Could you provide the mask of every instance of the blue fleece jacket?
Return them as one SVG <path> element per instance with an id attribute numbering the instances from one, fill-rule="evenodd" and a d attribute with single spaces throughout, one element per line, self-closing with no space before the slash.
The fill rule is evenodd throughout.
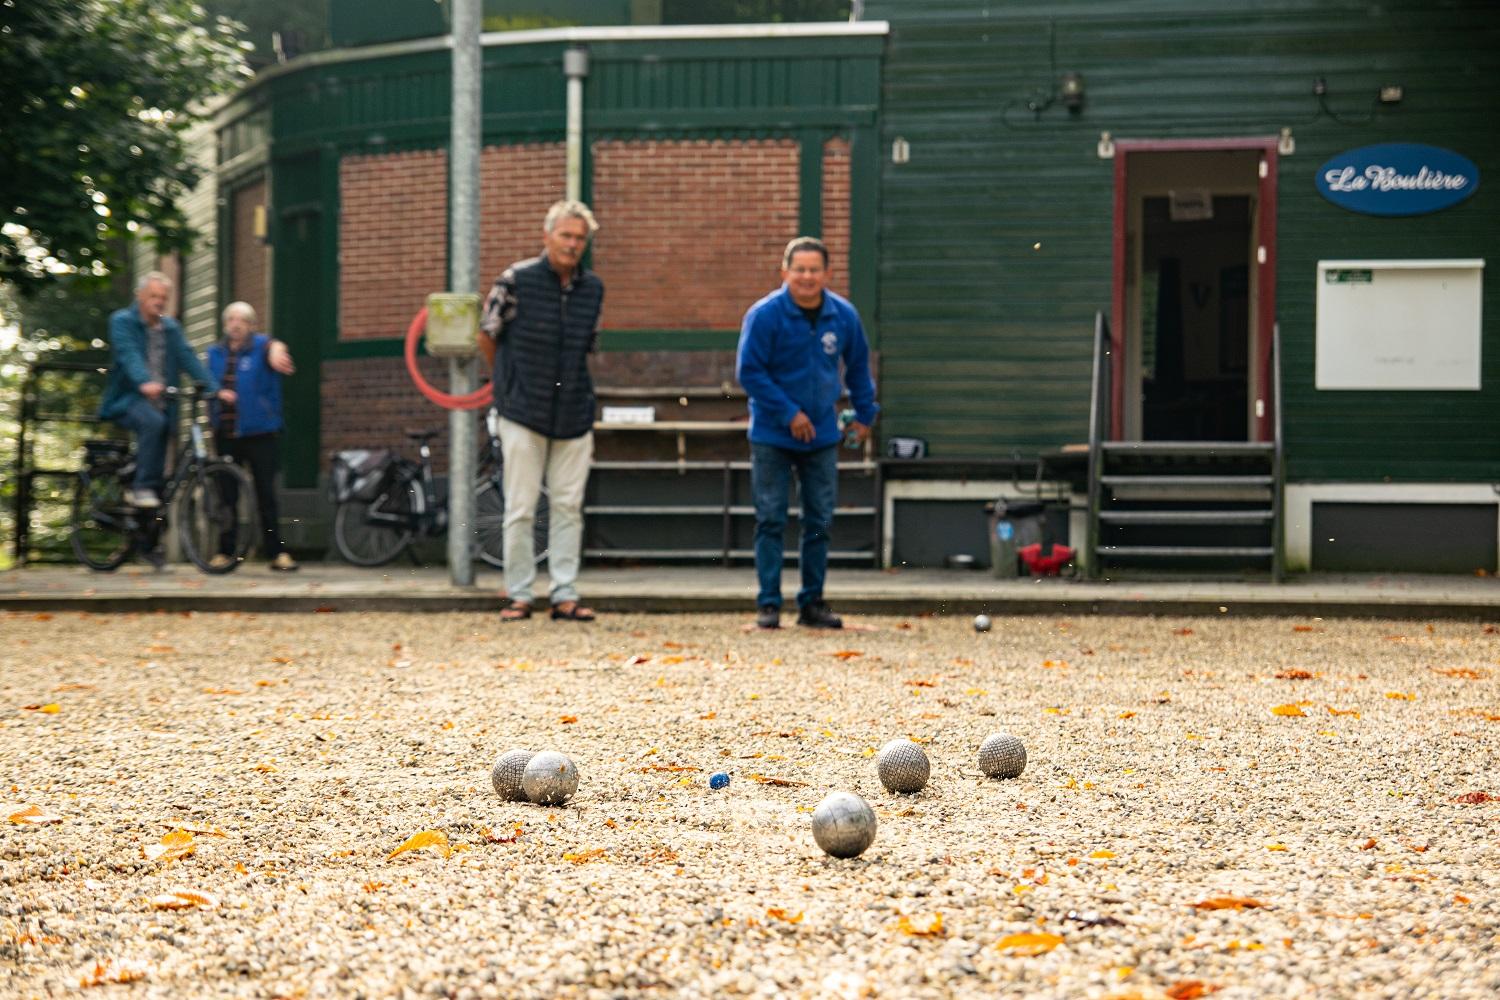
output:
<path id="1" fill-rule="evenodd" d="M 236 434 L 241 438 L 276 432 L 282 429 L 282 375 L 269 366 L 268 354 L 271 338 L 263 333 L 255 333 L 246 350 L 232 354 L 225 339 L 212 345 L 207 352 L 208 367 L 216 379 L 222 382 L 230 357 L 234 358 L 236 365 Z M 218 428 L 222 405 L 216 399 L 211 406 L 211 418 L 214 428 Z"/>
<path id="2" fill-rule="evenodd" d="M 841 369 L 858 422 L 872 425 L 879 410 L 869 363 L 869 347 L 858 313 L 846 299 L 825 289 L 817 320 L 811 324 L 785 285 L 755 303 L 745 314 L 737 354 L 737 378 L 749 396 L 751 418 L 748 435 L 751 441 L 799 451 L 814 451 L 840 441 L 837 407 L 841 392 Z M 817 434 L 811 442 L 797 441 L 788 428 L 799 409 L 813 422 Z"/>

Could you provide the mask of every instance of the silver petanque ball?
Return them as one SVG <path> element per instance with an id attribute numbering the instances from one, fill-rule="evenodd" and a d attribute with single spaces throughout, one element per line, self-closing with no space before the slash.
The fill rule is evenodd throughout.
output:
<path id="1" fill-rule="evenodd" d="M 896 793 L 913 793 L 921 791 L 929 779 L 930 771 L 930 761 L 920 746 L 908 739 L 895 739 L 886 743 L 880 750 L 876 758 L 877 770 L 880 781 L 888 791 Z"/>
<path id="2" fill-rule="evenodd" d="M 532 751 L 521 749 L 512 749 L 501 754 L 497 759 L 492 770 L 492 782 L 496 792 L 502 800 L 522 802 L 527 800 L 522 784 L 523 776 L 527 765 L 534 756 Z"/>
<path id="3" fill-rule="evenodd" d="M 979 749 L 978 760 L 980 768 L 986 776 L 994 778 L 1015 778 L 1021 774 L 1027 762 L 1027 752 L 1021 741 L 1012 735 L 1004 733 L 991 733 L 982 743 Z"/>
<path id="4" fill-rule="evenodd" d="M 821 801 L 812 814 L 812 831 L 818 846 L 828 854 L 838 858 L 853 858 L 864 852 L 875 839 L 877 822 L 875 814 L 869 805 L 859 796 L 849 792 L 832 792 Z"/>
<path id="5" fill-rule="evenodd" d="M 992 623 L 991 618 L 985 614 L 978 614 L 973 621 L 973 626 L 976 632 L 985 633 L 991 629 Z"/>
<path id="6" fill-rule="evenodd" d="M 579 781 L 578 771 L 573 761 L 565 754 L 554 751 L 543 751 L 532 757 L 525 767 L 522 779 L 522 787 L 526 797 L 530 802 L 541 805 L 562 805 L 577 791 Z"/>

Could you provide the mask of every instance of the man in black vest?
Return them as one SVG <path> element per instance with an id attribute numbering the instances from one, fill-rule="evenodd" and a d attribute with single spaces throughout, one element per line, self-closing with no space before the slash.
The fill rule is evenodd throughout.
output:
<path id="1" fill-rule="evenodd" d="M 544 481 L 549 495 L 548 555 L 551 617 L 556 620 L 592 621 L 596 614 L 581 604 L 575 585 L 581 554 L 583 497 L 592 459 L 595 398 L 587 357 L 596 347 L 604 289 L 601 280 L 580 263 L 598 224 L 589 208 L 579 201 L 560 201 L 551 206 L 544 219 L 544 254 L 512 265 L 497 279 L 483 307 L 481 348 L 493 364 L 493 389 L 503 455 L 504 529 L 504 576 L 509 605 L 501 612 L 501 621 L 521 621 L 531 617 L 534 601 L 535 559 L 533 536 L 536 509 Z"/>

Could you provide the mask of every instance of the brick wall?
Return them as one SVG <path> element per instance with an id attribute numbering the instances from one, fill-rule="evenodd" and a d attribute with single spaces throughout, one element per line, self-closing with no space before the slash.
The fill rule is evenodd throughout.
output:
<path id="1" fill-rule="evenodd" d="M 848 296 L 848 258 L 850 239 L 850 147 L 848 139 L 836 138 L 825 143 L 823 151 L 822 214 L 822 238 L 829 249 L 831 260 L 830 287 L 840 294 Z"/>
<path id="2" fill-rule="evenodd" d="M 347 341 L 399 337 L 428 294 L 446 288 L 447 212 L 445 151 L 415 151 L 343 158 L 340 163 L 339 271 L 339 339 Z"/>
<path id="3" fill-rule="evenodd" d="M 542 252 L 543 223 L 547 207 L 565 195 L 566 151 L 563 143 L 546 143 L 484 148 L 481 155 L 481 224 L 480 295 L 485 294 L 493 282 L 506 267 L 519 260 L 534 257 Z"/>
<path id="4" fill-rule="evenodd" d="M 256 209 L 266 206 L 266 182 L 262 179 L 236 189 L 232 195 L 232 261 L 230 279 L 231 285 L 223 304 L 233 301 L 245 301 L 255 309 L 259 320 L 258 329 L 264 329 L 269 322 L 267 292 L 269 250 L 255 231 Z"/>
<path id="5" fill-rule="evenodd" d="M 405 367 L 404 358 L 390 358 L 326 360 L 322 366 L 322 409 L 319 458 L 324 469 L 332 452 L 348 448 L 393 447 L 414 460 L 417 456 L 416 445 L 404 437 L 406 430 L 440 429 L 441 433 L 432 443 L 434 463 L 439 472 L 447 468 L 448 412 L 431 403 L 417 391 Z M 431 385 L 446 391 L 448 366 L 444 359 L 422 358 L 420 364 L 423 376 Z"/>
<path id="6" fill-rule="evenodd" d="M 798 144 L 790 139 L 764 140 L 601 141 L 593 144 L 593 208 L 602 227 L 594 245 L 594 263 L 607 288 L 604 319 L 605 329 L 737 329 L 747 306 L 779 284 L 779 256 L 786 243 L 798 234 Z"/>

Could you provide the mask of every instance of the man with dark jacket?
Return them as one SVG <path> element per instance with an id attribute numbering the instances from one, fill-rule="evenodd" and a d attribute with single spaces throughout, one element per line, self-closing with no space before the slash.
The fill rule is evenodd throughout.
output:
<path id="1" fill-rule="evenodd" d="M 496 280 L 483 308 L 481 348 L 493 363 L 492 386 L 503 455 L 504 531 L 504 577 L 509 604 L 501 613 L 502 621 L 522 621 L 532 616 L 535 561 L 533 534 L 536 509 L 544 481 L 549 497 L 548 553 L 551 617 L 556 620 L 591 621 L 596 614 L 581 604 L 575 585 L 581 558 L 583 496 L 592 459 L 595 398 L 587 357 L 596 347 L 604 288 L 600 279 L 580 263 L 598 224 L 589 208 L 579 201 L 560 201 L 551 206 L 544 219 L 543 255 L 513 264 Z"/>
<path id="2" fill-rule="evenodd" d="M 738 348 L 737 377 L 749 396 L 752 487 L 756 516 L 755 559 L 759 584 L 757 625 L 764 629 L 778 628 L 782 601 L 781 580 L 790 479 L 794 470 L 798 476 L 801 530 L 799 554 L 802 587 L 797 596 L 798 624 L 816 628 L 842 628 L 842 620 L 832 613 L 823 597 L 830 533 L 837 492 L 837 448 L 845 433 L 854 444 L 863 444 L 878 411 L 869 363 L 869 348 L 858 313 L 846 299 L 827 289 L 829 256 L 825 244 L 812 237 L 798 237 L 785 248 L 782 264 L 783 287 L 756 302 L 745 314 Z M 837 406 L 840 395 L 841 369 L 856 416 L 845 431 L 839 428 Z"/>
<path id="3" fill-rule="evenodd" d="M 195 381 L 207 384 L 211 392 L 219 393 L 219 385 L 190 348 L 179 323 L 165 314 L 172 287 L 171 278 L 160 272 L 149 272 L 137 283 L 135 304 L 110 314 L 108 332 L 112 362 L 98 416 L 133 432 L 136 438 L 136 469 L 131 489 L 126 491 L 125 501 L 141 509 L 159 508 L 170 431 L 175 424 L 176 402 L 166 395 L 167 386 L 177 386 L 180 370 L 186 370 Z"/>

